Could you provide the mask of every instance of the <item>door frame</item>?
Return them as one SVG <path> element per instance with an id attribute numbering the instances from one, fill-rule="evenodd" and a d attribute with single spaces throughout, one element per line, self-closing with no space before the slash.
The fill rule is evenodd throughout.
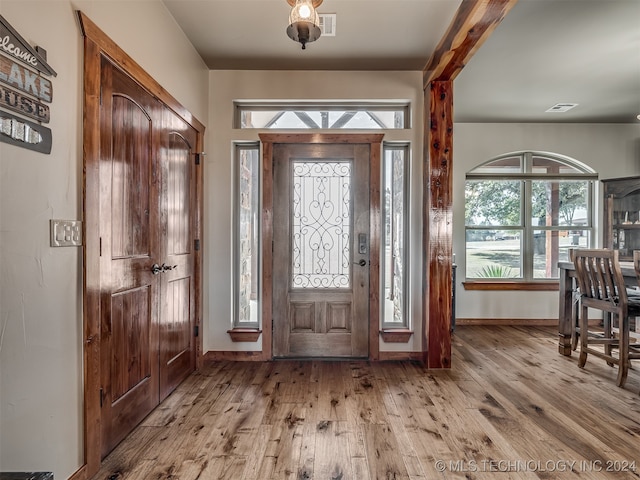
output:
<path id="1" fill-rule="evenodd" d="M 99 172 L 100 150 L 100 113 L 101 57 L 105 56 L 197 131 L 196 152 L 203 152 L 205 127 L 152 77 L 84 14 L 78 10 L 78 17 L 84 40 L 83 100 L 84 104 L 83 133 L 83 234 L 84 238 L 83 259 L 83 341 L 84 429 L 84 465 L 72 478 L 76 480 L 89 478 L 99 470 L 101 463 L 101 434 L 100 387 L 101 381 L 100 300 L 101 284 L 99 227 L 100 223 Z M 202 314 L 202 249 L 194 249 L 194 290 L 195 312 L 194 327 L 200 329 Z M 203 173 L 201 164 L 196 170 L 196 203 L 194 223 L 194 236 L 202 244 Z M 196 370 L 202 365 L 202 335 L 197 335 L 195 344 Z"/>
<path id="2" fill-rule="evenodd" d="M 278 134 L 262 133 L 258 135 L 262 145 L 262 261 L 261 289 L 262 307 L 261 311 L 262 321 L 262 352 L 260 360 L 271 360 L 273 356 L 273 304 L 272 300 L 273 274 L 273 253 L 272 249 L 273 239 L 273 144 L 370 144 L 370 170 L 369 174 L 370 190 L 370 242 L 369 293 L 369 360 L 379 360 L 380 303 L 380 252 L 381 230 L 381 159 L 383 134 L 325 134 L 313 133 L 291 134 Z"/>

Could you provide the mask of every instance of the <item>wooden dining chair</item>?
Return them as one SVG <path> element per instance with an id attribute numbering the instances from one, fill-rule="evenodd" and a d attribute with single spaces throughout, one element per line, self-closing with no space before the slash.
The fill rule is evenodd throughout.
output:
<path id="1" fill-rule="evenodd" d="M 629 360 L 640 359 L 640 317 L 635 317 L 629 314 L 630 319 L 629 321 L 630 333 Z M 640 288 L 640 250 L 633 250 L 633 263 L 638 283 L 638 288 Z M 636 290 L 638 296 L 640 296 L 640 290 Z M 634 297 L 630 295 L 629 297 L 633 302 Z M 640 303 L 639 299 L 638 303 Z"/>
<path id="2" fill-rule="evenodd" d="M 571 348 L 574 352 L 577 349 L 579 340 L 580 328 L 579 320 L 580 318 L 580 290 L 576 280 L 575 284 L 572 288 L 571 323 Z M 574 262 L 575 248 L 570 248 L 568 252 L 569 256 L 569 260 L 573 263 Z"/>
<path id="3" fill-rule="evenodd" d="M 618 366 L 617 385 L 622 388 L 625 383 L 631 358 L 640 358 L 630 351 L 629 317 L 640 316 L 640 299 L 633 297 L 629 298 L 620 267 L 617 250 L 601 249 L 576 249 L 573 253 L 577 281 L 580 293 L 580 353 L 578 365 L 582 368 L 586 365 L 588 353 L 603 359 L 609 364 Z M 589 327 L 588 312 L 590 308 L 603 311 L 603 328 Z M 596 344 L 602 347 L 595 348 Z M 640 266 L 640 256 L 638 260 Z"/>

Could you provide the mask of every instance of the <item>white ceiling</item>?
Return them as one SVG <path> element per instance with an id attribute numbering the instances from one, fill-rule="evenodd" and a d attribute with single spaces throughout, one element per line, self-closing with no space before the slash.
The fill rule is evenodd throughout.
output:
<path id="1" fill-rule="evenodd" d="M 558 122 L 583 123 L 640 123 L 636 117 L 640 112 L 640 0 L 519 0 L 454 81 L 454 114 L 456 122 Z M 162 0 L 210 69 L 300 70 L 422 70 L 448 27 L 461 0 L 325 0 L 317 11 L 337 14 L 336 37 L 322 37 L 303 49 L 285 35 L 290 7 L 286 0 Z M 565 113 L 545 113 L 555 103 L 578 103 L 577 107 Z"/>

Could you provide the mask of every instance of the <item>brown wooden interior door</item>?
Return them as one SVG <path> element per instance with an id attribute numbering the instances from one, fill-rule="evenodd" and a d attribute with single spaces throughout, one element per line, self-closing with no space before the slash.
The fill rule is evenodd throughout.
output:
<path id="1" fill-rule="evenodd" d="M 159 403 L 158 348 L 158 331 L 160 283 L 152 271 L 152 264 L 159 262 L 161 251 L 158 180 L 157 158 L 158 144 L 155 131 L 161 120 L 157 101 L 127 76 L 103 57 L 102 64 L 101 152 L 100 169 L 101 309 L 101 451 L 103 457 L 110 451 Z"/>
<path id="2" fill-rule="evenodd" d="M 100 174 L 101 304 L 101 453 L 103 457 L 108 453 L 195 368 L 195 261 L 194 246 L 197 199 L 196 195 L 195 152 L 197 132 L 120 70 L 103 57 L 102 66 L 101 151 Z"/>
<path id="3" fill-rule="evenodd" d="M 370 144 L 274 144 L 273 151 L 274 172 L 273 229 L 273 353 L 275 357 L 367 357 L 369 352 L 368 336 L 369 274 L 369 166 Z"/>
<path id="4" fill-rule="evenodd" d="M 195 347 L 194 330 L 195 308 L 195 258 L 194 247 L 196 212 L 196 193 L 195 150 L 197 134 L 195 130 L 169 109 L 164 107 L 164 120 L 162 158 L 162 183 L 161 206 L 163 230 L 167 232 L 163 246 L 165 250 L 162 256 L 164 266 L 161 278 L 161 299 L 162 297 L 160 328 L 160 400 L 164 399 L 185 378 L 195 369 Z"/>

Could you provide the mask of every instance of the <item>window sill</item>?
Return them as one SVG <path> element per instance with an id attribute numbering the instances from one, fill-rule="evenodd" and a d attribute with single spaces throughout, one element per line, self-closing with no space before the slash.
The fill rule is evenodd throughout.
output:
<path id="1" fill-rule="evenodd" d="M 529 282 L 503 281 L 468 281 L 462 282 L 465 290 L 498 290 L 505 291 L 509 290 L 516 291 L 558 291 L 559 287 L 559 282 L 555 280 L 551 281 Z"/>
<path id="2" fill-rule="evenodd" d="M 244 328 L 236 328 L 227 331 L 231 338 L 232 342 L 256 342 L 262 333 L 262 329 Z"/>
<path id="3" fill-rule="evenodd" d="M 414 332 L 410 330 L 406 329 L 388 329 L 384 330 L 381 330 L 381 334 L 382 338 L 385 343 L 407 343 L 410 339 Z"/>

